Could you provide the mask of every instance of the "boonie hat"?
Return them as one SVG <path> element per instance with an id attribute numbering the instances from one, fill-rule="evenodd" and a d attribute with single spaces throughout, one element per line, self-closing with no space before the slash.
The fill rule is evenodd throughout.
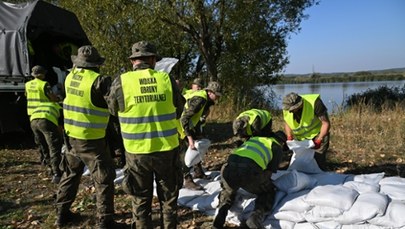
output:
<path id="1" fill-rule="evenodd" d="M 218 82 L 214 81 L 210 81 L 208 84 L 208 86 L 204 89 L 207 90 L 212 91 L 215 95 L 220 96 L 222 96 L 221 87 L 221 86 Z"/>
<path id="2" fill-rule="evenodd" d="M 39 65 L 37 65 L 33 67 L 31 73 L 32 76 L 35 77 L 39 76 L 44 75 L 47 73 L 47 70 L 43 67 Z"/>
<path id="3" fill-rule="evenodd" d="M 71 59 L 73 63 L 76 67 L 98 67 L 104 63 L 105 59 L 103 56 L 102 58 L 96 48 L 90 45 L 85 45 L 87 46 L 83 46 L 78 49 L 78 55 L 71 55 Z"/>
<path id="4" fill-rule="evenodd" d="M 202 79 L 198 78 L 196 78 L 194 79 L 192 84 L 195 84 L 201 87 L 203 87 Z"/>
<path id="5" fill-rule="evenodd" d="M 141 41 L 134 44 L 133 43 L 132 50 L 132 55 L 128 58 L 131 59 L 139 57 L 156 56 L 156 60 L 158 61 L 162 59 L 160 55 L 157 54 L 156 47 L 152 44 L 146 41 Z"/>
<path id="6" fill-rule="evenodd" d="M 282 106 L 283 110 L 293 111 L 294 110 L 301 107 L 303 103 L 302 99 L 303 98 L 296 93 L 292 92 L 288 94 L 283 98 Z"/>

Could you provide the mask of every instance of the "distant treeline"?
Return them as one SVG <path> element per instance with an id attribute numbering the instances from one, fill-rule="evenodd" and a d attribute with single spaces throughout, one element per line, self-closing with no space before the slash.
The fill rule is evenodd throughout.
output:
<path id="1" fill-rule="evenodd" d="M 276 82 L 279 84 L 288 84 L 311 83 L 322 83 L 345 82 L 351 82 L 374 81 L 390 81 L 405 80 L 405 69 L 400 70 L 396 69 L 391 71 L 387 70 L 383 71 L 363 71 L 352 73 L 328 73 L 324 74 L 320 73 L 315 73 L 304 75 L 286 75 L 280 78 L 280 81 Z"/>

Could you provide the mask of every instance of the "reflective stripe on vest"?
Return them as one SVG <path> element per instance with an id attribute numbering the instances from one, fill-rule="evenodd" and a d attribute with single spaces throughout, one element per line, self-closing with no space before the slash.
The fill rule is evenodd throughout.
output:
<path id="1" fill-rule="evenodd" d="M 104 138 L 109 117 L 108 109 L 94 106 L 91 101 L 91 87 L 99 75 L 100 74 L 91 70 L 76 68 L 66 77 L 65 84 L 66 97 L 63 103 L 64 121 L 64 125 L 67 135 L 74 138 L 87 140 Z"/>
<path id="2" fill-rule="evenodd" d="M 60 116 L 60 111 L 61 107 L 58 103 L 52 102 L 43 102 L 35 109 L 34 110 L 30 117 L 30 121 L 34 120 L 35 119 L 46 119 L 58 126 L 58 119 Z"/>
<path id="3" fill-rule="evenodd" d="M 249 158 L 256 162 L 263 170 L 265 170 L 272 159 L 273 156 L 272 151 L 272 143 L 274 142 L 278 142 L 271 138 L 261 137 L 252 137 L 247 141 L 240 147 L 233 152 L 233 154 L 243 157 Z"/>
<path id="4" fill-rule="evenodd" d="M 38 106 L 40 102 L 50 102 L 49 98 L 45 95 L 45 93 L 44 89 L 47 82 L 36 78 L 30 81 L 29 81 L 25 84 L 25 88 L 27 99 L 27 112 L 29 116 L 33 113 L 34 109 Z"/>
<path id="5" fill-rule="evenodd" d="M 284 119 L 289 127 L 292 129 L 294 136 L 297 140 L 313 139 L 320 132 L 321 126 L 321 122 L 318 117 L 315 116 L 314 111 L 314 107 L 316 99 L 321 95 L 317 94 L 309 94 L 307 95 L 301 95 L 303 102 L 303 106 L 301 118 L 300 123 L 297 123 L 293 116 L 293 113 L 288 111 L 283 110 Z"/>
<path id="6" fill-rule="evenodd" d="M 252 131 L 251 127 L 256 117 L 259 117 L 261 121 L 261 125 L 260 127 L 261 129 L 265 127 L 270 121 L 271 119 L 271 115 L 269 111 L 258 109 L 251 109 L 241 113 L 236 119 L 238 119 L 244 116 L 245 116 L 249 117 L 249 121 L 247 127 L 246 133 L 250 136 L 252 135 Z"/>
<path id="7" fill-rule="evenodd" d="M 201 97 L 206 100 L 208 99 L 207 92 L 204 90 L 199 90 L 195 91 L 192 91 L 194 92 L 185 95 L 186 100 L 184 112 L 188 109 L 189 106 L 188 105 L 189 100 L 196 96 Z M 191 121 L 190 126 L 191 129 L 197 126 L 198 122 L 199 122 L 205 107 L 206 103 L 205 103 L 203 107 L 191 117 Z M 182 128 L 184 132 L 184 128 L 182 126 Z"/>
<path id="8" fill-rule="evenodd" d="M 144 69 L 125 73 L 121 75 L 121 82 L 125 105 L 124 111 L 118 113 L 124 145 L 127 152 L 135 154 L 146 154 L 156 152 L 168 151 L 176 148 L 179 144 L 178 136 L 176 126 L 176 109 L 173 103 L 173 94 L 172 87 L 169 75 L 163 72 L 155 71 L 151 69 Z"/>

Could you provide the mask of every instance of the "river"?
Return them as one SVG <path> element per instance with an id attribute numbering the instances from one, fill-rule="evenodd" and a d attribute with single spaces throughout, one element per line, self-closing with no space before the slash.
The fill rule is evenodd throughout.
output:
<path id="1" fill-rule="evenodd" d="M 327 107 L 329 112 L 332 113 L 341 110 L 347 98 L 352 95 L 357 93 L 361 93 L 366 91 L 370 89 L 376 89 L 382 86 L 386 86 L 390 88 L 394 87 L 398 87 L 400 88 L 405 87 L 405 80 L 399 81 L 380 81 L 358 82 L 348 82 L 326 83 L 316 83 L 294 84 L 281 84 L 268 86 L 274 91 L 275 95 L 276 106 L 281 109 L 282 99 L 283 96 L 291 92 L 295 92 L 299 94 L 320 94 L 323 101 Z M 266 91 L 270 92 L 269 90 Z"/>

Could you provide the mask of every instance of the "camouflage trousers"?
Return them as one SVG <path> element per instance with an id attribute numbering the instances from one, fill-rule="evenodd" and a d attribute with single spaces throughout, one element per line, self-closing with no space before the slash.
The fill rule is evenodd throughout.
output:
<path id="1" fill-rule="evenodd" d="M 229 210 L 235 200 L 236 194 L 238 189 L 241 188 L 249 192 L 257 195 L 254 210 L 259 210 L 263 212 L 271 210 L 274 200 L 276 191 L 271 179 L 272 171 L 268 170 L 263 170 L 253 161 L 239 160 L 229 161 L 222 166 L 221 171 L 221 185 L 222 189 L 219 195 L 219 208 L 223 210 Z M 237 158 L 238 156 L 234 156 L 232 157 Z"/>
<path id="2" fill-rule="evenodd" d="M 108 219 L 112 218 L 114 214 L 114 180 L 116 176 L 113 161 L 110 154 L 107 153 L 105 139 L 89 140 L 81 140 L 69 137 L 69 142 L 72 148 L 72 149 L 65 154 L 63 160 L 62 164 L 64 171 L 62 178 L 59 184 L 59 188 L 57 194 L 56 205 L 58 212 L 65 212 L 69 210 L 76 197 L 83 172 L 85 165 L 89 169 L 91 178 L 94 183 L 96 194 L 97 215 L 99 218 Z"/>
<path id="3" fill-rule="evenodd" d="M 158 152 L 147 154 L 133 154 L 126 152 L 126 169 L 124 173 L 123 187 L 124 191 L 130 195 L 132 199 L 132 213 L 133 217 L 132 224 L 132 228 L 141 229 L 146 229 L 153 228 L 152 219 L 152 201 L 154 190 L 154 180 L 156 185 L 157 196 L 161 205 L 161 218 L 160 223 L 161 228 L 171 229 L 177 227 L 177 202 L 182 180 L 179 182 L 181 168 L 181 164 L 179 157 L 178 148 L 173 150 L 164 152 Z"/>
<path id="4" fill-rule="evenodd" d="M 42 160 L 51 167 L 52 174 L 60 176 L 61 172 L 59 168 L 59 165 L 61 161 L 62 135 L 57 125 L 46 119 L 33 119 L 30 124 L 34 135 L 34 139 L 40 150 L 41 156 L 41 160 Z"/>

